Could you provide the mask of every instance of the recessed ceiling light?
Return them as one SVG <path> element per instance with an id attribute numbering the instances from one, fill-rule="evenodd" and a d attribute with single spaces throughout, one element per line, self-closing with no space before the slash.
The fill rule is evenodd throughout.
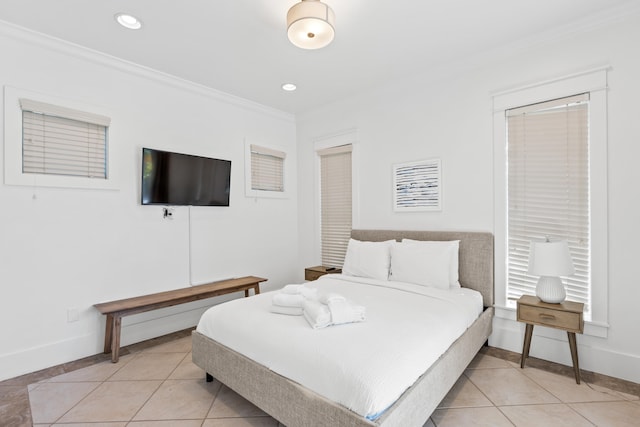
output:
<path id="1" fill-rule="evenodd" d="M 141 21 L 137 18 L 131 15 L 123 13 L 119 13 L 115 15 L 116 21 L 121 25 L 126 28 L 135 30 L 140 29 L 142 25 Z"/>
<path id="2" fill-rule="evenodd" d="M 295 84 L 291 83 L 285 83 L 281 86 L 284 91 L 294 91 L 298 88 L 297 87 Z"/>

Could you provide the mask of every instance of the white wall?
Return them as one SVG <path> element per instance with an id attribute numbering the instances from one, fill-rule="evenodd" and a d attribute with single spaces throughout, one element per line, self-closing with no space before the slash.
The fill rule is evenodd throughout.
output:
<path id="1" fill-rule="evenodd" d="M 139 205 L 141 146 L 232 160 L 230 207 L 191 207 L 191 275 L 193 284 L 236 276 L 253 275 L 269 278 L 264 291 L 304 277 L 297 258 L 297 208 L 295 123 L 292 116 L 263 107 L 26 32 L 0 26 L 0 84 L 99 106 L 111 114 L 110 143 L 113 155 L 111 165 L 119 174 L 119 191 L 24 187 L 0 185 L 0 354 L 0 380 L 102 352 L 105 319 L 93 307 L 94 303 L 189 286 L 189 207 L 176 207 L 173 220 L 162 220 L 161 207 Z M 244 196 L 244 140 L 281 147 L 287 151 L 288 199 L 249 199 Z M 122 336 L 123 345 L 195 325 L 203 308 L 236 294 L 125 318 Z M 79 322 L 67 322 L 67 309 L 79 310 Z"/>
<path id="2" fill-rule="evenodd" d="M 640 236 L 640 198 L 637 187 L 640 180 L 640 168 L 635 166 L 640 155 L 640 122 L 632 117 L 640 98 L 640 61 L 636 41 L 640 39 L 640 16 L 634 13 L 625 19 L 568 35 L 553 41 L 505 53 L 488 55 L 473 66 L 469 63 L 404 78 L 377 89 L 301 115 L 297 118 L 299 169 L 299 236 L 302 262 L 309 265 L 319 262 L 318 201 L 315 156 L 313 149 L 313 139 L 345 129 L 356 128 L 359 134 L 358 157 L 355 161 L 357 205 L 354 226 L 362 228 L 495 230 L 494 218 L 493 149 L 491 94 L 501 90 L 562 76 L 604 65 L 612 66 L 609 74 L 608 209 L 609 254 L 608 259 L 609 283 L 608 337 L 604 338 L 584 335 L 578 337 L 580 362 L 583 369 L 640 382 L 640 342 L 638 336 L 640 288 L 635 277 L 640 251 L 637 241 Z M 444 206 L 442 212 L 394 213 L 392 209 L 392 164 L 430 158 L 442 158 Z M 530 354 L 569 365 L 571 361 L 565 334 L 537 327 Z M 516 322 L 513 311 L 505 310 L 505 318 L 496 318 L 491 345 L 521 352 L 523 325 Z"/>

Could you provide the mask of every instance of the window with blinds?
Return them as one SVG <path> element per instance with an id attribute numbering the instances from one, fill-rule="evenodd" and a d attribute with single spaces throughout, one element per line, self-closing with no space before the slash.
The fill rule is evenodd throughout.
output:
<path id="1" fill-rule="evenodd" d="M 251 190 L 278 192 L 284 192 L 284 161 L 287 153 L 251 144 L 250 148 L 251 156 Z"/>
<path id="2" fill-rule="evenodd" d="M 567 286 L 567 300 L 585 303 L 587 312 L 591 306 L 590 276 L 591 272 L 590 257 L 589 108 L 589 94 L 583 94 L 508 110 L 507 114 L 508 228 L 508 275 L 507 298 L 517 299 L 524 294 L 534 295 L 538 277 L 527 275 L 530 241 L 547 238 L 567 240 L 575 269 L 575 275 L 561 279 Z"/>
<path id="3" fill-rule="evenodd" d="M 56 175 L 102 179 L 108 179 L 107 158 L 107 140 L 110 121 L 108 117 L 25 99 L 19 99 L 22 112 L 22 172 L 29 174 Z"/>
<path id="4" fill-rule="evenodd" d="M 322 264 L 325 266 L 342 267 L 352 227 L 352 146 L 349 144 L 317 151 L 320 157 L 320 164 L 321 174 L 320 178 L 321 206 L 321 244 Z"/>

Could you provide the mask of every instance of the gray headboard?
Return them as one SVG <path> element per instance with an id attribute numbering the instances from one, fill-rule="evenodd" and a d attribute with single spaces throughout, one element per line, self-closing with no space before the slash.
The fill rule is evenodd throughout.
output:
<path id="1" fill-rule="evenodd" d="M 482 294 L 485 307 L 493 306 L 494 300 L 494 243 L 493 234 L 486 232 L 442 231 L 414 231 L 392 230 L 352 230 L 351 234 L 352 238 L 362 241 L 378 241 L 395 240 L 399 241 L 404 238 L 429 241 L 460 240 L 459 253 L 459 280 L 462 286 L 476 290 Z"/>

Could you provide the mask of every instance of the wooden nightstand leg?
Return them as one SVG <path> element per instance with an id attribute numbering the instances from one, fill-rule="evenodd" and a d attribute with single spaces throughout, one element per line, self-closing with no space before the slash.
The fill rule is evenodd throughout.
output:
<path id="1" fill-rule="evenodd" d="M 521 368 L 524 368 L 526 358 L 528 357 L 529 353 L 532 335 L 533 329 L 534 324 L 528 324 L 527 322 L 525 330 L 525 334 L 521 359 Z"/>
<path id="2" fill-rule="evenodd" d="M 572 358 L 575 377 L 577 384 L 580 384 L 580 373 L 578 355 L 577 349 L 576 336 L 574 332 L 567 332 L 571 353 Z"/>

